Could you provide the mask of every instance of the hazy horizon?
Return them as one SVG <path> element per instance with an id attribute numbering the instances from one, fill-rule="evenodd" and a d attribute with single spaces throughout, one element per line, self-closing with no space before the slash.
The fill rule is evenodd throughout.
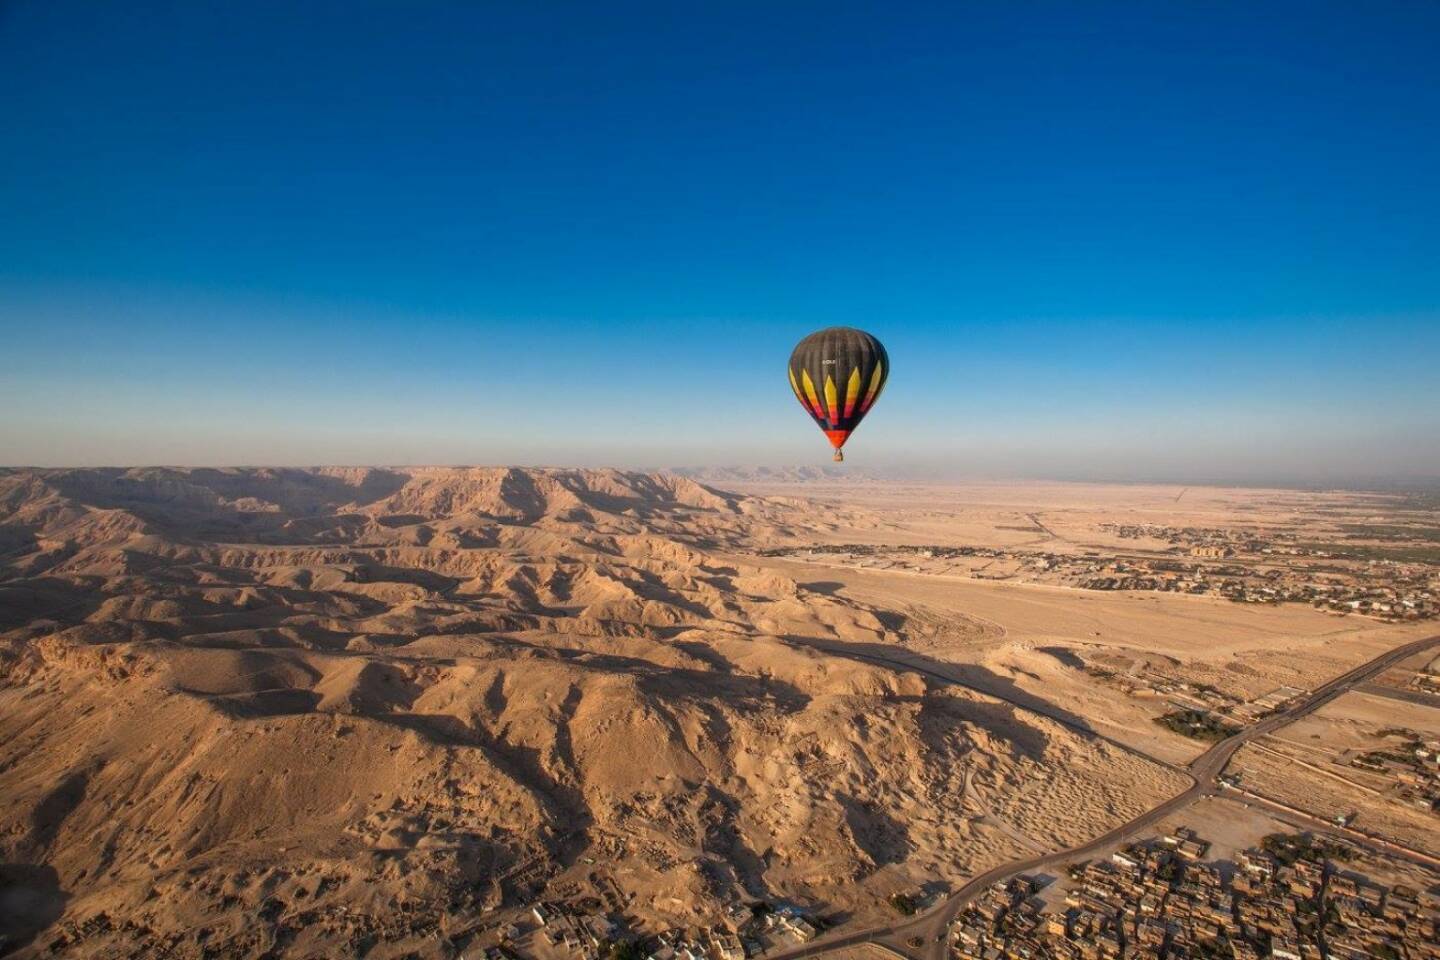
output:
<path id="1" fill-rule="evenodd" d="M 1154 486 L 1342 491 L 1426 495 L 1440 491 L 1440 475 L 1395 475 L 1359 474 L 1312 478 L 1283 475 L 1224 476 L 1211 475 L 1027 474 L 996 472 L 987 473 L 937 468 L 863 468 L 826 463 L 652 464 L 457 461 L 453 462 L 211 463 L 0 464 L 0 472 L 12 471 L 159 470 L 204 471 L 299 470 L 304 471 L 358 469 L 391 470 L 509 469 L 530 470 L 612 470 L 641 473 L 675 473 L 722 486 L 725 481 L 763 481 L 769 476 L 780 482 L 825 480 L 947 485 L 1010 483 L 1067 484 L 1106 486 Z"/>
<path id="2" fill-rule="evenodd" d="M 858 7 L 542 9 L 254 4 L 234 13 L 199 7 L 18 2 L 0 8 L 0 56 L 8 66 L 0 120 L 14 135 L 0 165 L 0 463 L 11 465 L 538 463 L 623 466 L 828 465 L 829 446 L 791 397 L 782 368 L 794 342 L 820 326 L 858 325 L 885 342 L 895 369 L 884 396 L 845 450 L 851 470 L 951 476 L 1352 484 L 1356 477 L 1440 477 L 1440 129 L 1423 121 L 1440 111 L 1439 6 L 1406 4 L 1143 7 L 912 8 L 884 14 Z"/>

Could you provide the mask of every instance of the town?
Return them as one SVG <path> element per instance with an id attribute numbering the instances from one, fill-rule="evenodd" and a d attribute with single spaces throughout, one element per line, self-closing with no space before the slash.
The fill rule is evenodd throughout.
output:
<path id="1" fill-rule="evenodd" d="M 1209 843 L 1183 826 L 1154 842 L 1129 845 L 1106 859 L 1071 866 L 1063 901 L 1047 904 L 1038 878 L 1022 876 L 992 886 L 971 903 L 951 928 L 951 955 L 958 960 L 1141 960 L 1192 957 L 1214 960 L 1257 960 L 1267 956 L 1282 960 L 1416 960 L 1440 956 L 1440 895 L 1403 885 L 1383 886 L 1345 867 L 1353 852 L 1341 841 L 1318 841 L 1306 835 L 1271 834 L 1258 848 L 1245 849 L 1234 862 L 1203 862 Z"/>
<path id="2" fill-rule="evenodd" d="M 461 944 L 461 956 L 503 960 L 517 960 L 521 956 L 566 957 L 578 960 L 743 960 L 816 939 L 828 924 L 811 912 L 794 905 L 762 902 L 730 904 L 716 923 L 694 928 L 669 928 L 641 937 L 600 911 L 588 911 L 586 904 L 543 901 L 531 904 L 523 918 L 493 931 L 482 925 L 463 938 L 450 937 Z"/>
<path id="3" fill-rule="evenodd" d="M 1211 960 L 1429 960 L 1440 957 L 1440 887 L 1421 891 L 1404 884 L 1385 885 L 1350 867 L 1360 851 L 1342 839 L 1275 832 L 1231 859 L 1205 860 L 1212 844 L 1193 830 L 1179 826 L 1155 839 L 1127 844 L 1107 857 L 1069 865 L 1065 876 L 1019 875 L 984 888 L 951 923 L 945 937 L 952 960 L 1166 960 L 1191 957 Z M 601 960 L 745 960 L 809 943 L 826 929 L 825 921 L 794 905 L 732 903 L 712 925 L 635 935 L 590 905 L 544 901 L 531 904 L 523 918 L 491 932 L 478 930 L 460 941 L 462 957 L 510 960 L 531 956 Z M 934 905 L 938 893 L 893 894 L 890 905 L 907 917 Z"/>
<path id="4" fill-rule="evenodd" d="M 1092 547 L 1069 552 L 1028 548 L 963 545 L 882 545 L 855 543 L 778 547 L 761 551 L 760 556 L 783 557 L 876 569 L 898 569 L 966 576 L 976 579 L 1057 584 L 1095 591 L 1152 591 L 1219 597 L 1238 603 L 1262 604 L 1303 603 L 1340 616 L 1353 614 L 1388 622 L 1418 621 L 1440 617 L 1440 562 L 1340 557 L 1276 545 L 1275 541 L 1247 539 L 1214 540 L 1207 533 L 1192 545 L 1171 547 L 1160 555 L 1113 555 Z M 1238 557 L 1242 550 L 1254 556 Z"/>

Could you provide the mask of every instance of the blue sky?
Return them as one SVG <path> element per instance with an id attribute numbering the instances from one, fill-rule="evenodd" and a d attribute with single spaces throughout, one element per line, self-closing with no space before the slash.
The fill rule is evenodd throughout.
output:
<path id="1" fill-rule="evenodd" d="M 276 4 L 10 2 L 0 6 L 0 410 L 0 463 L 563 463 L 632 465 L 829 462 L 827 444 L 790 395 L 782 368 L 794 341 L 822 325 L 860 325 L 885 341 L 895 365 L 885 396 L 846 450 L 856 468 L 940 469 L 957 475 L 1313 479 L 1440 472 L 1440 4 Z"/>

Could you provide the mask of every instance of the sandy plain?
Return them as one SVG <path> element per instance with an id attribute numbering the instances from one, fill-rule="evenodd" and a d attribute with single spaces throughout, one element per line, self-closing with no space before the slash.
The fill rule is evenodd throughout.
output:
<path id="1" fill-rule="evenodd" d="M 1369 751 L 1393 749 L 1397 738 L 1385 736 L 1386 731 L 1407 730 L 1429 739 L 1440 739 L 1440 709 L 1358 691 L 1348 693 L 1282 732 L 1243 747 L 1233 765 L 1247 788 L 1327 818 L 1346 817 L 1355 828 L 1400 841 L 1411 848 L 1435 855 L 1440 849 L 1440 824 L 1433 811 L 1419 809 L 1401 797 L 1395 777 L 1352 766 L 1348 759 Z"/>
<path id="2" fill-rule="evenodd" d="M 1023 567 L 874 569 L 802 554 L 827 543 L 1041 545 L 1059 552 L 1134 551 L 1110 530 L 1117 523 L 1316 529 L 1339 518 L 1389 516 L 1393 502 L 1344 493 L 1059 484 L 937 486 L 858 482 L 761 482 L 605 471 L 480 468 L 179 470 L 175 469 L 0 472 L 0 923 L 16 955 L 152 956 L 452 956 L 458 944 L 490 942 L 542 897 L 609 914 L 634 933 L 716 922 L 729 903 L 792 902 L 833 923 L 863 925 L 886 917 L 888 894 L 963 880 L 998 863 L 1072 845 L 1130 819 L 1189 785 L 1177 768 L 1205 746 L 1151 722 L 1174 705 L 1124 678 L 1142 676 L 1210 686 L 1241 700 L 1313 685 L 1387 649 L 1435 631 L 1433 625 L 1336 616 L 1294 604 L 1260 606 L 1142 591 L 1106 593 L 1029 581 Z"/>

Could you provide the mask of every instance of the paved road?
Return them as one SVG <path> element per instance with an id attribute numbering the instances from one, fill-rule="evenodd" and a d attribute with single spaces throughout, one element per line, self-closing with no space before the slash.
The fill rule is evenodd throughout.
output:
<path id="1" fill-rule="evenodd" d="M 1062 540 L 1053 530 L 1041 522 L 1037 513 L 1031 513 L 1026 515 L 1038 529 L 1042 531 L 1051 539 Z"/>
<path id="2" fill-rule="evenodd" d="M 1138 817 L 1086 843 L 1051 854 L 1001 865 L 973 878 L 932 911 L 900 923 L 821 940 L 770 956 L 767 960 L 793 960 L 863 943 L 875 943 L 921 960 L 942 960 L 946 954 L 945 934 L 951 922 L 973 898 L 990 885 L 1022 873 L 1027 873 L 1085 858 L 1150 827 L 1191 802 L 1218 791 L 1217 777 L 1245 742 L 1270 733 L 1318 709 L 1360 683 L 1412 655 L 1440 643 L 1439 634 L 1398 647 L 1331 680 L 1298 699 L 1287 708 L 1214 745 L 1190 763 L 1185 770 L 1194 782 L 1190 788 Z M 905 942 L 917 936 L 924 944 L 917 952 Z M 915 669 L 899 660 L 895 664 Z"/>
<path id="3" fill-rule="evenodd" d="M 1432 695 L 1409 689 L 1400 689 L 1372 683 L 1366 683 L 1356 688 L 1361 692 L 1376 696 L 1429 707 L 1440 707 L 1440 698 Z"/>

